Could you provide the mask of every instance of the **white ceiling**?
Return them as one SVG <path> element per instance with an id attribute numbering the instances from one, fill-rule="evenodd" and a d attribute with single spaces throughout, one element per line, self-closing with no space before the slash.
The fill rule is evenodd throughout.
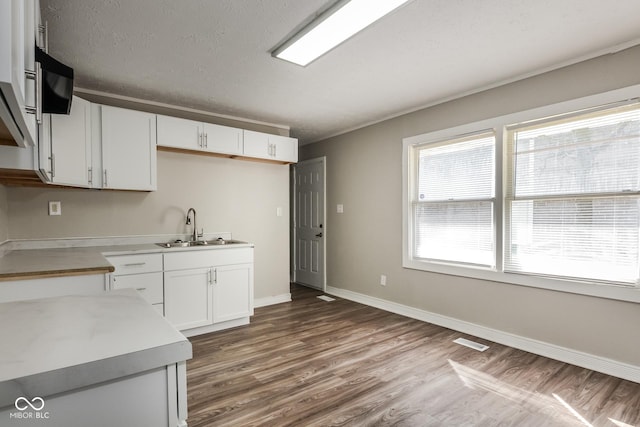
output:
<path id="1" fill-rule="evenodd" d="M 50 54 L 75 69 L 77 87 L 145 99 L 227 115 L 291 126 L 291 134 L 306 144 L 427 105 L 640 43 L 640 0 L 414 0 L 304 68 L 271 57 L 270 53 L 290 32 L 333 0 L 41 0 L 43 17 L 49 24 Z"/>

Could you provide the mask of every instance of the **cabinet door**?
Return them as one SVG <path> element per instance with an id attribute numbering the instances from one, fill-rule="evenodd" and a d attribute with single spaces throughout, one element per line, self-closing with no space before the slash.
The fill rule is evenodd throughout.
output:
<path id="1" fill-rule="evenodd" d="M 271 145 L 272 155 L 274 159 L 287 162 L 296 163 L 298 160 L 298 143 L 297 139 L 293 138 L 275 135 L 269 135 L 268 140 Z"/>
<path id="2" fill-rule="evenodd" d="M 27 112 L 27 106 L 34 106 L 35 81 L 26 77 L 26 72 L 35 73 L 35 54 L 34 50 L 35 40 L 34 28 L 35 24 L 35 2 L 31 0 L 4 0 L 0 4 L 0 118 L 6 124 L 8 132 L 19 147 L 32 147 L 36 145 L 37 138 L 35 116 Z M 11 138 L 5 137 L 4 139 L 12 146 Z"/>
<path id="3" fill-rule="evenodd" d="M 167 116 L 157 115 L 157 145 L 161 146 L 195 150 L 201 149 L 203 144 L 201 126 L 200 122 L 178 118 Z"/>
<path id="4" fill-rule="evenodd" d="M 205 123 L 203 124 L 204 136 L 204 149 L 207 151 L 219 153 L 241 155 L 243 151 L 242 148 L 242 129 Z"/>
<path id="5" fill-rule="evenodd" d="M 248 157 L 263 158 L 267 159 L 271 158 L 269 151 L 269 146 L 268 135 L 264 133 L 246 130 L 243 131 L 244 141 L 244 149 L 243 154 Z"/>
<path id="6" fill-rule="evenodd" d="M 290 163 L 298 161 L 298 152 L 297 139 L 283 136 L 268 134 L 252 131 L 244 130 L 244 155 L 250 157 L 274 160 Z"/>
<path id="7" fill-rule="evenodd" d="M 208 268 L 166 272 L 164 272 L 164 308 L 165 316 L 177 329 L 182 330 L 213 324 L 211 284 L 212 269 Z"/>
<path id="8" fill-rule="evenodd" d="M 114 275 L 112 279 L 112 289 L 118 289 L 131 288 L 137 290 L 143 298 L 151 304 L 162 304 L 164 299 L 163 296 L 163 275 L 160 271 L 159 272 L 151 273 L 127 275 L 120 276 Z"/>
<path id="9" fill-rule="evenodd" d="M 91 145 L 90 102 L 80 98 L 73 97 L 70 115 L 50 115 L 50 124 L 51 152 L 50 159 L 51 167 L 50 171 L 51 182 L 65 185 L 86 187 L 90 185 Z"/>
<path id="10" fill-rule="evenodd" d="M 253 268 L 252 264 L 222 266 L 214 268 L 213 301 L 213 322 L 215 323 L 227 321 L 249 316 L 253 313 Z"/>
<path id="11" fill-rule="evenodd" d="M 106 106 L 102 106 L 101 110 L 103 183 L 103 188 L 133 190 L 156 191 L 156 115 L 148 113 Z"/>

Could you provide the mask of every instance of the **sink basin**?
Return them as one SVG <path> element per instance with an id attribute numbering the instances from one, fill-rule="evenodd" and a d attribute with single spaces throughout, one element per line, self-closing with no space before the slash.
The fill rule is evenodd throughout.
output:
<path id="1" fill-rule="evenodd" d="M 206 244 L 206 242 L 202 241 L 186 241 L 176 240 L 178 241 L 174 241 L 165 243 L 157 243 L 157 245 L 162 247 L 169 248 L 184 247 L 201 246 Z"/>
<path id="2" fill-rule="evenodd" d="M 218 238 L 213 240 L 205 241 L 186 241 L 178 240 L 170 242 L 164 243 L 157 243 L 157 245 L 166 248 L 177 248 L 192 247 L 212 245 L 222 245 L 243 244 L 247 242 L 235 240 Z"/>
<path id="3" fill-rule="evenodd" d="M 224 245 L 239 244 L 243 244 L 247 242 L 230 239 L 225 239 L 219 238 L 214 240 L 206 241 L 206 244 L 211 245 Z"/>

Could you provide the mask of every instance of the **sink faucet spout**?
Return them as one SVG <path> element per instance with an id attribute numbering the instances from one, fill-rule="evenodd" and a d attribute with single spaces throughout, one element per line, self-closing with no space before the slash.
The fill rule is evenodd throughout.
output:
<path id="1" fill-rule="evenodd" d="M 190 214 L 193 213 L 193 231 L 191 240 L 193 241 L 197 241 L 198 237 L 197 231 L 196 216 L 196 212 L 194 208 L 189 208 L 188 212 L 187 210 L 186 225 L 187 225 L 191 224 Z"/>

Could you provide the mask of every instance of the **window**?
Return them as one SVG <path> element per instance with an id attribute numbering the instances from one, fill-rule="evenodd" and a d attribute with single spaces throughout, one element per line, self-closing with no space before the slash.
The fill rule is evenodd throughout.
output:
<path id="1" fill-rule="evenodd" d="M 422 145 L 414 147 L 414 158 L 417 163 L 416 168 L 413 199 L 413 220 L 415 233 L 413 250 L 414 256 L 419 259 L 472 264 L 491 267 L 495 265 L 494 218 L 495 136 L 487 132 L 450 140 Z"/>
<path id="2" fill-rule="evenodd" d="M 640 302 L 640 99 L 640 85 L 410 137 L 403 139 L 403 266 L 407 268 L 629 301 Z"/>
<path id="3" fill-rule="evenodd" d="M 506 237 L 505 254 L 505 271 L 529 273 L 626 283 L 636 283 L 639 271 L 640 177 L 640 110 L 637 105 L 623 107 L 514 127 L 507 132 L 508 146 L 507 196 L 505 202 Z"/>

